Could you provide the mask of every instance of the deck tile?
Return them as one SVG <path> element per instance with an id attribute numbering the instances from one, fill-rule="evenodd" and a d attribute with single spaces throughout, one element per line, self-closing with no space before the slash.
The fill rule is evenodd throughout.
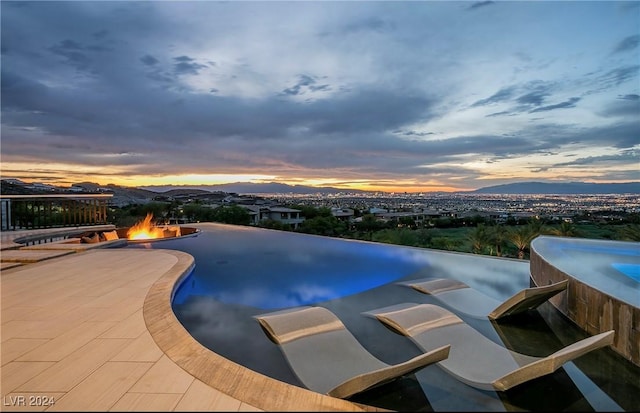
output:
<path id="1" fill-rule="evenodd" d="M 14 360 L 33 349 L 42 345 L 50 341 L 49 339 L 24 339 L 14 338 L 1 343 L 2 366 Z"/>
<path id="2" fill-rule="evenodd" d="M 46 392 L 67 392 L 87 378 L 92 373 L 133 340 L 127 339 L 94 339 L 89 343 L 55 364 L 42 373 L 36 376 L 16 389 L 17 391 Z"/>
<path id="3" fill-rule="evenodd" d="M 149 392 L 172 393 L 184 393 L 190 386 L 194 379 L 193 377 L 175 364 L 167 356 L 162 356 L 144 376 L 131 388 L 130 392 Z"/>
<path id="4" fill-rule="evenodd" d="M 157 362 L 163 355 L 163 353 L 157 345 L 149 333 L 145 332 L 137 338 L 111 359 L 113 361 L 142 361 Z"/>
<path id="5" fill-rule="evenodd" d="M 182 396 L 181 394 L 147 393 L 126 393 L 109 411 L 153 411 L 158 412 L 165 411 L 173 411 Z"/>
<path id="6" fill-rule="evenodd" d="M 194 380 L 192 384 L 187 391 L 184 398 L 176 406 L 175 411 L 238 411 L 242 402 L 208 386 L 199 380 Z"/>
<path id="7" fill-rule="evenodd" d="M 48 410 L 55 411 L 67 411 L 71 410 L 92 411 L 107 411 L 113 406 L 152 365 L 152 363 L 126 362 L 107 362 L 63 396 Z"/>
<path id="8" fill-rule="evenodd" d="M 9 393 L 15 390 L 20 386 L 49 368 L 55 363 L 51 362 L 18 362 L 14 361 L 2 366 L 1 376 L 2 382 L 2 390 L 3 394 Z"/>
<path id="9" fill-rule="evenodd" d="M 20 357 L 17 361 L 59 361 L 85 345 L 102 333 L 117 324 L 113 322 L 85 322 L 72 329 Z"/>

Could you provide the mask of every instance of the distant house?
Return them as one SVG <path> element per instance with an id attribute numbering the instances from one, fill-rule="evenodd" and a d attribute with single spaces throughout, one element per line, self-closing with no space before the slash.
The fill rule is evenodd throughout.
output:
<path id="1" fill-rule="evenodd" d="M 421 212 L 390 212 L 386 213 L 378 214 L 378 218 L 385 222 L 394 221 L 400 223 L 402 220 L 407 219 L 412 220 L 415 224 L 420 226 L 424 224 L 428 220 L 428 216 Z"/>
<path id="2" fill-rule="evenodd" d="M 80 186 L 73 185 L 68 188 L 68 191 L 77 193 L 81 192 L 85 192 L 85 188 Z"/>
<path id="3" fill-rule="evenodd" d="M 354 218 L 354 210 L 350 208 L 343 208 L 333 207 L 335 208 L 331 208 L 331 212 L 332 216 L 336 217 L 338 220 L 348 222 L 352 221 Z"/>
<path id="4" fill-rule="evenodd" d="M 25 186 L 25 187 L 33 190 L 42 191 L 53 191 L 57 188 L 51 185 L 38 182 L 34 182 L 32 183 Z"/>
<path id="5" fill-rule="evenodd" d="M 272 220 L 280 222 L 283 224 L 291 226 L 292 229 L 297 229 L 300 224 L 306 219 L 300 215 L 301 211 L 300 210 L 288 208 L 280 206 L 241 205 L 238 205 L 248 210 L 251 220 L 251 224 L 256 225 L 265 220 Z"/>

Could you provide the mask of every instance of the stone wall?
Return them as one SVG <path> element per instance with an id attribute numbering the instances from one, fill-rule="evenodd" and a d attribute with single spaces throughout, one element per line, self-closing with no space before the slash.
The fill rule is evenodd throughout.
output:
<path id="1" fill-rule="evenodd" d="M 636 365 L 640 367 L 640 309 L 619 300 L 589 286 L 561 271 L 545 260 L 532 247 L 530 259 L 530 267 L 532 279 L 536 285 L 541 286 L 568 279 L 569 283 L 566 291 L 555 296 L 549 300 L 555 307 L 585 331 L 592 335 L 611 330 L 615 330 L 614 342 L 611 348 Z"/>

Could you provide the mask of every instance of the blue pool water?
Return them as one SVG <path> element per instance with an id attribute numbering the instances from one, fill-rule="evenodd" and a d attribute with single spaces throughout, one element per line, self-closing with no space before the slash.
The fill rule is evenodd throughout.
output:
<path id="1" fill-rule="evenodd" d="M 242 242 L 232 243 L 234 235 L 226 234 L 224 239 L 211 232 L 204 232 L 192 240 L 176 240 L 175 244 L 188 251 L 196 258 L 196 269 L 189 279 L 182 283 L 174 297 L 174 304 L 182 304 L 191 296 L 208 296 L 229 304 L 250 306 L 265 310 L 270 310 L 318 303 L 356 294 L 391 282 L 416 271 L 428 263 L 427 255 L 407 252 L 389 245 L 357 242 L 273 231 L 265 233 L 258 231 Z M 211 250 L 224 251 L 217 259 L 212 257 Z M 235 245 L 232 250 L 228 245 Z"/>
<path id="2" fill-rule="evenodd" d="M 606 241 L 603 246 L 602 240 L 565 238 L 559 237 L 555 241 L 553 237 L 541 237 L 533 242 L 544 247 L 546 244 L 545 257 L 553 262 L 557 268 L 586 284 L 610 296 L 636 307 L 640 307 L 640 243 L 616 241 Z"/>
<path id="3" fill-rule="evenodd" d="M 636 264 L 622 263 L 613 263 L 612 266 L 617 270 L 638 282 L 640 282 L 640 265 Z"/>

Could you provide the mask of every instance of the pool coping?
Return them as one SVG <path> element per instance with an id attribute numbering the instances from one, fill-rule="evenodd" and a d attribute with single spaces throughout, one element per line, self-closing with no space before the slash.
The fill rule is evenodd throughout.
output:
<path id="1" fill-rule="evenodd" d="M 144 301 L 143 308 L 143 315 L 147 328 L 156 344 L 172 361 L 191 375 L 208 385 L 234 398 L 266 411 L 283 411 L 287 410 L 302 411 L 387 411 L 380 408 L 356 403 L 324 395 L 265 376 L 221 356 L 202 345 L 191 336 L 175 316 L 171 304 L 174 295 L 181 282 L 190 274 L 195 262 L 191 255 L 180 251 L 166 249 L 161 251 L 169 253 L 178 258 L 178 262 L 157 281 L 152 285 Z"/>

